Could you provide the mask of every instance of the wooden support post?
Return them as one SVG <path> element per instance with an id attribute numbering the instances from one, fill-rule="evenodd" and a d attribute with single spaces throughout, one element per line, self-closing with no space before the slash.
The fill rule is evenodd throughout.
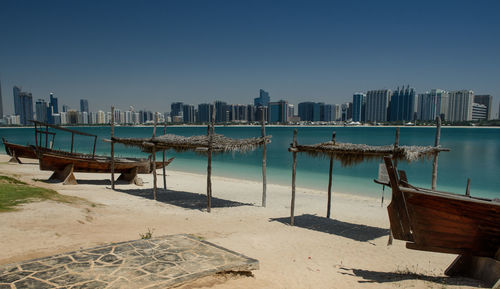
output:
<path id="1" fill-rule="evenodd" d="M 114 135 L 114 106 L 112 106 L 111 109 L 111 183 L 113 191 L 115 188 L 115 183 L 114 172 L 115 168 L 114 149 L 114 143 L 113 139 Z"/>
<path id="2" fill-rule="evenodd" d="M 95 157 L 96 144 L 97 140 L 97 136 L 94 136 L 94 141 L 93 148 L 92 159 L 96 158 Z"/>
<path id="3" fill-rule="evenodd" d="M 164 190 L 168 189 L 167 188 L 166 183 L 166 171 L 165 160 L 166 156 L 165 154 L 165 150 L 164 148 L 162 157 L 163 167 L 163 178 Z M 164 121 L 164 135 L 166 135 L 166 121 Z"/>
<path id="4" fill-rule="evenodd" d="M 157 181 L 156 162 L 156 143 L 154 142 L 153 141 L 154 145 L 152 149 L 152 158 L 153 182 L 153 199 L 156 200 L 157 200 Z M 154 126 L 153 131 L 152 138 L 153 140 L 156 136 L 157 116 L 157 115 L 155 112 L 154 119 Z"/>
<path id="5" fill-rule="evenodd" d="M 216 112 L 214 104 L 212 111 L 212 116 L 211 123 L 209 127 L 209 133 L 208 137 L 209 141 L 208 146 L 208 155 L 207 176 L 207 212 L 211 212 L 211 204 L 212 193 L 211 172 L 211 168 L 212 170 L 211 163 L 212 161 L 213 143 L 214 128 L 215 122 L 215 116 Z"/>
<path id="6" fill-rule="evenodd" d="M 38 130 L 36 122 L 35 125 L 35 145 L 37 149 L 37 154 L 38 152 Z"/>
<path id="7" fill-rule="evenodd" d="M 332 190 L 333 166 L 333 156 L 330 156 L 329 171 L 328 193 L 327 210 L 327 218 L 330 218 L 331 210 L 331 199 L 332 193 L 331 188 Z M 332 134 L 332 141 L 335 146 L 335 141 L 336 133 L 335 130 Z"/>
<path id="8" fill-rule="evenodd" d="M 71 153 L 73 153 L 74 141 L 74 133 L 72 132 L 71 147 Z"/>
<path id="9" fill-rule="evenodd" d="M 138 180 L 138 167 L 135 167 L 128 170 L 129 171 L 122 172 L 116 181 L 119 182 L 119 181 L 124 182 L 128 184 L 132 184 L 133 183 L 137 185 L 141 184 L 140 183 Z"/>
<path id="10" fill-rule="evenodd" d="M 399 144 L 400 136 L 400 128 L 398 127 L 397 126 L 396 131 L 394 147 L 394 151 L 398 148 Z M 391 228 L 389 232 L 389 237 L 387 245 L 392 245 L 393 241 L 393 234 Z M 394 171 L 396 171 L 398 162 L 397 158 L 394 155 L 393 159 L 394 167 Z"/>
<path id="11" fill-rule="evenodd" d="M 266 207 L 267 190 L 266 169 L 266 157 L 267 159 L 266 153 L 267 155 L 266 148 L 266 140 L 264 139 L 263 148 L 262 163 L 262 174 L 263 182 L 262 203 L 262 207 Z M 263 113 L 264 109 L 262 106 L 261 111 L 262 109 L 261 118 L 261 136 L 264 138 L 266 137 L 265 124 L 264 111 Z"/>
<path id="12" fill-rule="evenodd" d="M 291 207 L 290 225 L 294 226 L 294 216 L 295 200 L 295 196 L 296 176 L 297 156 L 296 145 L 297 147 L 297 129 L 294 130 L 294 131 L 292 147 L 293 163 L 292 170 L 292 190 Z"/>
<path id="13" fill-rule="evenodd" d="M 11 159 L 8 161 L 11 163 L 15 163 L 22 164 L 22 163 L 18 157 L 16 155 L 15 150 L 12 150 L 11 153 Z"/>
<path id="14" fill-rule="evenodd" d="M 54 181 L 61 182 L 65 185 L 76 185 L 77 183 L 76 178 L 75 178 L 73 173 L 74 165 L 72 164 L 68 164 L 61 170 L 55 170 L 51 176 L 50 175 L 49 181 Z"/>
<path id="15" fill-rule="evenodd" d="M 432 190 L 436 190 L 437 178 L 438 158 L 438 153 L 437 151 L 434 155 L 433 162 L 432 181 Z M 438 115 L 438 117 L 436 117 L 436 133 L 434 147 L 438 147 L 440 142 L 441 126 L 441 119 Z"/>
<path id="16" fill-rule="evenodd" d="M 46 132 L 45 137 L 46 139 L 45 144 L 45 148 L 48 148 L 48 134 L 49 136 L 48 131 L 48 127 L 46 124 Z"/>
<path id="17" fill-rule="evenodd" d="M 467 179 L 466 193 L 465 195 L 469 197 L 470 197 L 470 178 Z"/>

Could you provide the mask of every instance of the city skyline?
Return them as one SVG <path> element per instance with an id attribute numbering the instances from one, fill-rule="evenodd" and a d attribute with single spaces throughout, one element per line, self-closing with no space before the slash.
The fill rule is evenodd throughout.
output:
<path id="1" fill-rule="evenodd" d="M 68 2 L 6 1 L 0 10 L 0 33 L 4 44 L 0 48 L 0 62 L 4 115 L 13 113 L 11 89 L 15 84 L 32 93 L 35 99 L 45 98 L 53 91 L 61 103 L 78 109 L 80 99 L 87 99 L 96 108 L 105 109 L 118 102 L 121 106 L 169 111 L 170 103 L 178 101 L 194 104 L 218 100 L 244 104 L 255 97 L 259 87 L 269 91 L 273 101 L 284 99 L 295 105 L 305 98 L 315 102 L 341 103 L 350 99 L 355 92 L 386 88 L 394 89 L 403 83 L 409 83 L 420 93 L 436 88 L 451 90 L 473 90 L 478 94 L 494 95 L 494 107 L 499 105 L 500 85 L 497 80 L 500 61 L 496 54 L 500 47 L 500 40 L 496 36 L 500 23 L 495 14 L 500 4 L 496 1 L 478 1 L 467 3 L 452 1 L 419 1 L 415 3 L 354 1 L 350 3 L 282 1 L 238 1 L 126 2 Z M 24 21 L 16 21 L 20 10 Z"/>

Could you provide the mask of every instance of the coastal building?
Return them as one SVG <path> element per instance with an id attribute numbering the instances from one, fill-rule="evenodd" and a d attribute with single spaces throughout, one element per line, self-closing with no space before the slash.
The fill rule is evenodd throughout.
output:
<path id="1" fill-rule="evenodd" d="M 42 99 L 38 99 L 35 105 L 36 119 L 41 122 L 48 122 L 47 115 L 47 110 L 48 106 L 45 100 Z"/>
<path id="2" fill-rule="evenodd" d="M 415 90 L 407 85 L 406 88 L 403 85 L 400 89 L 399 86 L 393 93 L 390 100 L 390 106 L 389 121 L 414 121 L 415 105 Z"/>
<path id="3" fill-rule="evenodd" d="M 372 90 L 367 92 L 366 96 L 365 117 L 365 121 L 370 122 L 383 122 L 387 121 L 388 109 L 392 93 L 392 91 L 388 89 L 381 89 L 379 90 Z"/>
<path id="4" fill-rule="evenodd" d="M 268 107 L 269 114 L 268 118 L 270 123 L 279 123 L 283 124 L 288 122 L 288 101 L 284 100 L 281 100 L 277 102 L 269 102 Z"/>
<path id="5" fill-rule="evenodd" d="M 75 125 L 73 124 L 78 124 L 79 120 L 79 116 L 78 111 L 69 109 L 66 113 L 66 124 Z"/>
<path id="6" fill-rule="evenodd" d="M 89 122 L 89 114 L 85 111 L 83 112 L 79 112 L 79 123 L 82 124 L 88 124 Z"/>
<path id="7" fill-rule="evenodd" d="M 49 105 L 52 114 L 56 114 L 59 113 L 58 104 L 58 98 L 56 97 L 54 97 L 54 93 L 50 93 L 49 98 Z"/>
<path id="8" fill-rule="evenodd" d="M 186 104 L 184 105 L 183 106 L 183 122 L 186 123 L 194 123 L 195 121 L 195 109 L 194 105 L 190 105 Z"/>
<path id="9" fill-rule="evenodd" d="M 321 109 L 322 103 L 308 102 L 302 102 L 298 104 L 298 115 L 301 121 L 312 121 L 316 122 L 321 120 Z"/>
<path id="10" fill-rule="evenodd" d="M 355 93 L 353 96 L 352 120 L 355 122 L 364 122 L 365 120 L 365 112 L 366 98 L 366 94 L 362 93 Z"/>
<path id="11" fill-rule="evenodd" d="M 183 102 L 173 102 L 171 105 L 171 109 L 170 116 L 173 117 L 182 117 L 183 119 L 183 106 L 184 106 Z"/>
<path id="12" fill-rule="evenodd" d="M 4 119 L 3 118 L 3 103 L 2 96 L 1 81 L 0 84 L 0 120 Z"/>
<path id="13" fill-rule="evenodd" d="M 472 121 L 483 121 L 488 119 L 488 107 L 485 105 L 477 103 L 473 103 L 472 108 Z"/>
<path id="14" fill-rule="evenodd" d="M 335 114 L 334 109 L 335 111 L 335 105 L 333 104 L 324 104 L 322 109 L 323 113 L 322 112 L 323 120 L 323 121 L 330 122 L 336 121 L 335 120 Z"/>
<path id="15" fill-rule="evenodd" d="M 247 106 L 247 118 L 248 122 L 253 122 L 257 120 L 256 117 L 257 109 L 254 104 L 250 104 L 248 105 Z"/>
<path id="16" fill-rule="evenodd" d="M 18 115 L 8 115 L 6 116 L 5 117 L 5 124 L 10 125 L 20 125 L 20 116 Z"/>
<path id="17" fill-rule="evenodd" d="M 288 120 L 289 122 L 293 120 L 292 119 L 294 116 L 294 105 L 289 103 L 288 106 Z"/>
<path id="18" fill-rule="evenodd" d="M 261 106 L 265 106 L 267 107 L 270 101 L 270 97 L 268 92 L 267 92 L 262 89 L 260 89 L 259 92 L 259 97 L 254 99 L 254 106 L 258 107 Z"/>
<path id="19" fill-rule="evenodd" d="M 198 114 L 197 121 L 201 123 L 207 123 L 211 121 L 212 110 L 213 108 L 213 104 L 208 103 L 204 103 L 202 104 L 198 104 Z"/>
<path id="20" fill-rule="evenodd" d="M 492 110 L 493 103 L 492 102 L 492 96 L 490 95 L 475 95 L 474 98 L 474 103 L 480 104 L 486 106 L 487 110 L 487 118 L 488 120 L 493 119 Z"/>
<path id="21" fill-rule="evenodd" d="M 62 112 L 68 112 L 70 109 L 71 108 L 67 105 L 63 105 L 62 108 Z"/>
<path id="22" fill-rule="evenodd" d="M 28 125 L 29 121 L 33 119 L 33 99 L 32 94 L 27 92 L 23 92 L 20 87 L 14 85 L 13 89 L 14 105 L 15 115 L 20 115 L 20 125 Z"/>
<path id="23" fill-rule="evenodd" d="M 96 123 L 99 124 L 105 124 L 106 122 L 106 115 L 104 111 L 100 110 L 97 112 L 96 119 L 97 117 Z"/>
<path id="24" fill-rule="evenodd" d="M 224 122 L 228 122 L 230 119 L 229 111 L 229 107 L 227 103 L 223 101 L 215 101 L 215 109 L 216 111 L 215 122 L 219 123 Z"/>
<path id="25" fill-rule="evenodd" d="M 452 122 L 471 121 L 472 119 L 472 108 L 474 96 L 474 92 L 471 90 L 462 90 L 458 91 L 449 91 L 449 116 L 448 120 Z"/>
<path id="26" fill-rule="evenodd" d="M 434 121 L 438 115 L 442 120 L 448 120 L 448 114 L 449 99 L 448 92 L 440 89 L 433 89 L 429 92 L 426 92 L 418 95 L 417 116 L 418 120 L 429 121 Z"/>
<path id="27" fill-rule="evenodd" d="M 247 105 L 239 104 L 234 104 L 236 105 L 231 105 L 231 121 L 236 122 L 248 122 L 248 112 Z"/>
<path id="28" fill-rule="evenodd" d="M 86 99 L 80 99 L 80 112 L 85 112 L 89 113 L 89 109 L 88 100 Z"/>

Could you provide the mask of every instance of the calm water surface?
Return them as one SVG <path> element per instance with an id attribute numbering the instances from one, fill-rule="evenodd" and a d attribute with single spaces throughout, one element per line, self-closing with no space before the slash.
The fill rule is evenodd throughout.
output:
<path id="1" fill-rule="evenodd" d="M 465 192 L 467 178 L 471 178 L 471 195 L 492 198 L 500 198 L 500 128 L 443 128 L 441 135 L 441 146 L 450 148 L 451 152 L 441 153 L 439 157 L 438 182 L 438 189 L 460 193 Z M 365 143 L 372 145 L 385 145 L 394 143 L 395 128 L 385 127 L 298 127 L 298 143 L 303 144 L 312 144 L 330 140 L 332 132 L 337 131 L 337 142 Z M 286 150 L 292 141 L 294 127 L 267 127 L 266 132 L 272 136 L 272 143 L 268 145 L 267 161 L 268 183 L 291 185 L 292 155 Z M 377 177 L 379 161 L 370 161 L 351 167 L 341 167 L 338 162 L 334 162 L 334 191 L 379 196 L 382 188 L 372 182 Z M 213 174 L 251 180 L 261 180 L 261 148 L 255 152 L 214 155 Z M 329 159 L 311 157 L 304 154 L 298 154 L 297 186 L 309 188 L 327 190 Z M 166 155 L 177 157 L 168 168 L 183 171 L 199 173 L 206 173 L 206 158 L 189 152 L 181 153 L 170 151 Z M 432 170 L 432 159 L 410 163 L 400 163 L 399 168 L 406 170 L 410 182 L 417 186 L 430 187 Z M 403 127 L 401 130 L 400 145 L 434 145 L 435 129 L 428 127 Z M 33 128 L 0 128 L 0 136 L 5 137 L 8 141 L 21 144 L 34 144 Z M 260 127 L 216 127 L 216 132 L 233 138 L 260 137 Z M 110 136 L 110 127 L 79 127 L 75 129 L 99 136 L 96 154 L 110 155 L 110 145 L 101 140 Z M 150 137 L 152 132 L 152 127 L 115 127 L 115 135 L 119 137 Z M 168 127 L 168 132 L 186 136 L 203 134 L 207 131 L 206 127 Z M 75 136 L 75 149 L 80 152 L 92 152 L 93 139 L 83 136 Z M 69 150 L 71 142 L 71 133 L 57 132 L 54 148 Z M 118 156 L 147 156 L 138 149 L 118 145 L 114 148 Z M 163 133 L 163 128 L 158 128 L 158 134 Z M 6 153 L 2 144 L 1 153 Z"/>

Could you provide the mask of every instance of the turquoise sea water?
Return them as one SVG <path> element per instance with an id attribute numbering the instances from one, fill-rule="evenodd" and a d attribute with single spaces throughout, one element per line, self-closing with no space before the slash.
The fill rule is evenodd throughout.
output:
<path id="1" fill-rule="evenodd" d="M 471 195 L 481 197 L 500 198 L 500 128 L 448 128 L 444 127 L 441 134 L 441 146 L 450 148 L 451 152 L 440 153 L 438 172 L 438 190 L 465 193 L 467 178 L 471 178 Z M 303 144 L 311 144 L 330 140 L 333 131 L 337 131 L 337 141 L 341 142 L 364 143 L 372 145 L 385 145 L 394 143 L 395 128 L 387 127 L 298 127 L 298 143 Z M 380 196 L 381 187 L 372 182 L 377 177 L 379 161 L 371 161 L 350 167 L 342 168 L 338 162 L 334 162 L 333 191 L 375 196 Z M 272 135 L 272 143 L 268 145 L 267 164 L 268 183 L 291 185 L 291 175 L 292 155 L 286 150 L 292 141 L 294 127 L 267 127 L 266 131 L 268 135 Z M 260 148 L 254 152 L 214 155 L 213 175 L 222 176 L 261 181 L 261 160 L 262 152 Z M 311 157 L 299 153 L 297 169 L 297 186 L 309 188 L 327 190 L 329 159 Z M 206 174 L 206 158 L 190 152 L 180 153 L 168 150 L 167 157 L 177 157 L 168 168 L 183 171 Z M 432 170 L 432 159 L 409 164 L 401 162 L 398 168 L 406 170 L 409 180 L 412 184 L 424 187 L 430 187 Z M 435 134 L 435 128 L 427 127 L 401 127 L 400 145 L 433 145 Z M 0 136 L 5 137 L 8 141 L 21 144 L 34 144 L 33 128 L 0 128 Z M 75 129 L 99 136 L 96 154 L 110 155 L 110 145 L 101 140 L 110 136 L 110 127 L 79 127 Z M 260 127 L 216 127 L 215 132 L 229 137 L 240 138 L 260 136 Z M 115 135 L 119 137 L 150 137 L 152 132 L 152 127 L 115 127 Z M 184 127 L 168 127 L 168 133 L 190 136 L 207 133 L 206 127 L 182 126 Z M 70 150 L 71 134 L 58 131 L 53 148 Z M 91 152 L 93 140 L 83 136 L 75 136 L 75 149 L 80 152 Z M 116 151 L 118 156 L 147 156 L 136 148 L 128 148 L 117 144 Z M 163 133 L 163 128 L 159 126 L 157 135 Z M 2 145 L 1 153 L 6 153 Z"/>

